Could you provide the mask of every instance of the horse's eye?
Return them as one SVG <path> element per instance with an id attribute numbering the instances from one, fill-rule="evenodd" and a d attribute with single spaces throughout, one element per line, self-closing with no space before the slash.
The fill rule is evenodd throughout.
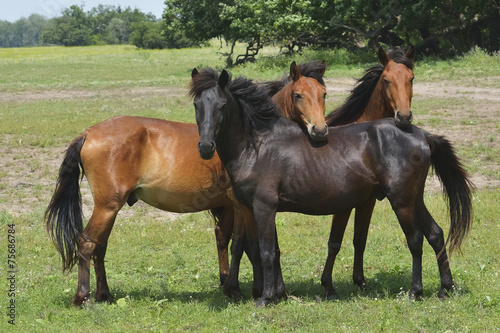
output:
<path id="1" fill-rule="evenodd" d="M 410 80 L 410 84 L 413 85 L 414 78 L 411 78 Z"/>
<path id="2" fill-rule="evenodd" d="M 299 100 L 303 97 L 299 94 L 297 93 L 293 96 L 297 99 Z"/>
<path id="3" fill-rule="evenodd" d="M 389 85 L 391 82 L 388 80 L 384 78 L 383 81 L 386 85 Z"/>
<path id="4" fill-rule="evenodd" d="M 323 99 L 326 99 L 327 93 L 324 93 L 323 95 Z"/>

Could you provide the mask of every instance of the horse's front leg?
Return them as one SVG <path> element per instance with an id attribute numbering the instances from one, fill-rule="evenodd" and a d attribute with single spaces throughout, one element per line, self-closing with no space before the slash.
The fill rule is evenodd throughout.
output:
<path id="1" fill-rule="evenodd" d="M 277 261 L 276 250 L 277 246 L 275 218 L 276 214 L 276 210 L 261 202 L 255 200 L 253 210 L 257 226 L 258 236 L 263 272 L 263 289 L 262 296 L 256 305 L 259 306 L 266 306 L 277 301 L 277 292 L 276 279 L 279 267 L 277 267 Z"/>

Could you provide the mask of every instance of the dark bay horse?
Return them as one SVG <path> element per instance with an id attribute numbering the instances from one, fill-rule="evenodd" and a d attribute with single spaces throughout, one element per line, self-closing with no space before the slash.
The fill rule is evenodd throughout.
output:
<path id="1" fill-rule="evenodd" d="M 315 215 L 338 214 L 359 206 L 373 197 L 389 200 L 403 230 L 413 259 L 412 279 L 410 297 L 422 295 L 422 247 L 424 235 L 435 252 L 440 273 L 441 287 L 437 296 L 446 297 L 453 284 L 446 248 L 448 243 L 450 253 L 461 244 L 471 225 L 471 190 L 467 175 L 448 141 L 442 137 L 430 134 L 412 125 L 403 130 L 394 125 L 394 118 L 330 128 L 326 143 L 313 143 L 298 125 L 280 116 L 265 90 L 245 78 L 232 79 L 224 69 L 220 75 L 212 69 L 193 71 L 190 93 L 193 97 L 200 139 L 198 149 L 202 158 L 211 160 L 216 150 L 229 176 L 236 198 L 253 212 L 256 224 L 251 225 L 245 221 L 247 233 L 258 235 L 249 245 L 259 251 L 264 275 L 262 296 L 256 305 L 266 305 L 284 295 L 284 285 L 279 281 L 280 266 L 275 221 L 276 211 L 289 211 Z M 450 214 L 450 231 L 445 244 L 443 232 L 425 207 L 423 196 L 426 177 L 431 164 L 442 182 L 449 200 Z"/>
<path id="2" fill-rule="evenodd" d="M 45 214 L 47 228 L 62 258 L 64 270 L 70 269 L 78 262 L 78 288 L 72 303 L 79 305 L 90 298 L 90 260 L 93 259 L 97 283 L 95 301 L 113 301 L 108 287 L 104 263 L 108 238 L 118 213 L 125 203 L 132 205 L 139 200 L 159 209 L 180 213 L 210 210 L 218 220 L 215 230 L 219 260 L 219 271 L 225 294 L 237 299 L 241 297 L 237 276 L 238 259 L 234 258 L 236 274 L 230 274 L 228 261 L 227 246 L 233 232 L 233 220 L 253 218 L 252 214 L 243 210 L 232 194 L 229 181 L 220 160 L 216 157 L 210 161 L 202 161 L 196 148 L 199 139 L 196 125 L 179 123 L 139 117 L 122 116 L 107 120 L 84 131 L 68 148 L 60 169 L 55 192 Z M 287 116 L 292 117 L 298 112 L 313 126 L 324 127 L 324 98 L 325 88 L 321 78 L 324 72 L 324 65 L 297 65 L 293 62 L 290 68 L 293 78 L 287 85 L 289 93 L 283 94 L 275 103 L 286 103 Z M 94 206 L 91 218 L 84 230 L 79 187 L 79 180 L 85 173 L 94 197 Z M 244 244 L 240 243 L 234 252 L 241 257 Z"/>
<path id="3" fill-rule="evenodd" d="M 323 78 L 326 67 L 325 61 L 313 61 L 297 65 L 294 61 L 290 66 L 289 75 L 285 76 L 280 80 L 261 83 L 277 107 L 282 116 L 298 124 L 311 139 L 317 142 L 326 140 L 328 132 L 324 117 L 325 109 L 326 88 Z M 224 293 L 238 301 L 242 296 L 238 279 L 240 260 L 246 248 L 247 254 L 251 260 L 260 260 L 259 256 L 252 247 L 245 247 L 245 240 L 247 236 L 244 229 L 238 227 L 233 236 L 231 265 L 228 276 L 223 286 Z M 261 276 L 254 274 L 253 298 L 257 298 L 262 295 Z M 244 219 L 248 223 L 254 223 L 253 213 L 247 209 L 239 207 Z M 197 75 L 197 70 L 193 69 L 193 75 Z M 254 266 L 254 272 L 260 268 Z M 283 281 L 280 273 L 279 280 Z"/>
<path id="4" fill-rule="evenodd" d="M 394 118 L 396 126 L 403 128 L 410 126 L 413 116 L 411 110 L 411 104 L 413 93 L 413 82 L 414 76 L 413 72 L 415 52 L 414 46 L 410 46 L 405 53 L 400 48 L 387 53 L 380 47 L 378 51 L 379 64 L 368 69 L 362 78 L 358 80 L 356 85 L 352 90 L 345 103 L 326 116 L 327 126 L 336 126 L 380 119 L 387 117 Z M 353 270 L 353 279 L 354 283 L 364 289 L 367 285 L 364 275 L 363 264 L 363 257 L 371 218 L 376 200 L 377 198 L 373 197 L 360 206 L 356 207 L 354 235 L 353 243 L 355 251 Z M 342 213 L 334 215 L 332 221 L 332 227 L 328 245 L 328 255 L 322 277 L 322 284 L 326 289 L 326 297 L 333 299 L 337 297 L 333 289 L 332 282 L 332 272 L 336 256 L 340 250 L 345 230 L 352 210 L 348 210 Z"/>

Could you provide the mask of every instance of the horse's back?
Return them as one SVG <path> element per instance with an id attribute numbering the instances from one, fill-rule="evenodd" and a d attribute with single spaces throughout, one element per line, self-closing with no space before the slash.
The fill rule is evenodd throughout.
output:
<path id="1" fill-rule="evenodd" d="M 81 154 L 83 166 L 95 197 L 98 191 L 106 192 L 102 197 L 107 197 L 113 191 L 118 192 L 119 196 L 127 196 L 133 191 L 134 198 L 128 202 L 132 203 L 140 199 L 153 206 L 164 210 L 178 212 L 203 210 L 195 207 L 197 194 L 202 199 L 209 196 L 200 196 L 200 192 L 207 191 L 214 186 L 214 181 L 225 174 L 217 156 L 211 161 L 202 160 L 197 150 L 198 135 L 196 125 L 142 117 L 120 116 L 105 121 L 90 128 L 84 132 L 86 139 Z M 227 190 L 227 186 L 222 190 L 218 189 L 218 193 L 212 193 L 211 201 L 217 201 L 216 206 L 226 200 L 223 192 Z"/>
<path id="2" fill-rule="evenodd" d="M 298 126 L 280 120 L 275 127 L 273 135 L 269 135 L 259 148 L 258 158 L 261 162 L 257 164 L 258 182 L 265 184 L 264 188 L 275 187 L 279 195 L 278 211 L 298 211 L 310 214 L 328 214 L 341 212 L 364 203 L 368 198 L 374 196 L 381 199 L 394 193 L 403 193 L 402 186 L 418 187 L 423 185 L 430 165 L 430 150 L 423 131 L 413 126 L 406 130 L 401 130 L 394 125 L 394 118 L 330 128 L 327 143 L 312 143 Z M 409 188 L 408 193 L 414 194 L 419 189 Z"/>

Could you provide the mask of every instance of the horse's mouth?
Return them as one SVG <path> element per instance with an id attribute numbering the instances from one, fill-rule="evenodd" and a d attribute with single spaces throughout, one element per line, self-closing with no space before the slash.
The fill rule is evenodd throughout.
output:
<path id="1" fill-rule="evenodd" d="M 399 112 L 396 113 L 395 118 L 395 123 L 397 127 L 404 129 L 408 128 L 411 124 L 413 119 L 413 117 L 411 110 L 407 115 L 403 115 Z"/>
<path id="2" fill-rule="evenodd" d="M 211 142 L 199 142 L 198 144 L 198 148 L 200 155 L 201 158 L 205 160 L 210 160 L 214 156 L 215 150 L 215 143 Z"/>
<path id="3" fill-rule="evenodd" d="M 312 141 L 315 142 L 321 142 L 326 140 L 328 136 L 328 127 L 325 125 L 322 129 L 318 130 L 316 126 L 310 126 L 308 129 L 309 136 Z"/>

